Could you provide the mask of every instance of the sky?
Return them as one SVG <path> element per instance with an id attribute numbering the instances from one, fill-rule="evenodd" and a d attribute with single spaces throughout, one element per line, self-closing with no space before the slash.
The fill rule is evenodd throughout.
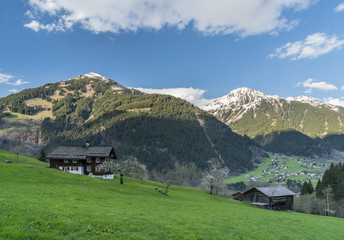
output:
<path id="1" fill-rule="evenodd" d="M 27 88 L 34 88 L 49 83 L 63 81 L 78 75 L 93 72 L 106 76 L 125 86 L 137 88 L 147 92 L 156 92 L 174 95 L 200 105 L 205 104 L 208 100 L 220 97 L 239 87 L 247 87 L 272 95 L 278 95 L 285 98 L 303 95 L 317 98 L 323 101 L 344 106 L 344 1 L 327 0 L 96 0 L 0 0 L 0 98 Z"/>

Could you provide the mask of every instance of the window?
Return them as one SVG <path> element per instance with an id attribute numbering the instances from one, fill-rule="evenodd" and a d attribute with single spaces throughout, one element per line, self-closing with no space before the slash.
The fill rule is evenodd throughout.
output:
<path id="1" fill-rule="evenodd" d="M 77 160 L 73 160 L 73 163 L 78 163 L 78 161 Z"/>
<path id="2" fill-rule="evenodd" d="M 96 158 L 96 163 L 100 163 L 100 161 L 101 163 L 100 158 Z"/>
<path id="3" fill-rule="evenodd" d="M 64 163 L 69 163 L 69 161 L 68 160 L 64 160 Z"/>
<path id="4" fill-rule="evenodd" d="M 92 162 L 91 158 L 87 158 L 87 163 L 92 163 Z"/>
<path id="5" fill-rule="evenodd" d="M 87 166 L 87 171 L 90 172 L 91 170 L 91 166 Z"/>
<path id="6" fill-rule="evenodd" d="M 100 167 L 98 166 L 96 166 L 95 169 L 96 172 L 100 172 Z"/>

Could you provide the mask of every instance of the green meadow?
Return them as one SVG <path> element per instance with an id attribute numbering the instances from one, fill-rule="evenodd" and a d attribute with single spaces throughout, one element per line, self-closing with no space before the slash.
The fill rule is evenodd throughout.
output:
<path id="1" fill-rule="evenodd" d="M 3 162 L 15 155 L 0 151 L 0 239 L 176 239 L 314 239 L 344 239 L 344 220 L 337 218 L 302 214 L 293 212 L 277 212 L 252 208 L 249 203 L 240 202 L 212 195 L 205 191 L 186 187 L 171 186 L 167 197 L 157 192 L 155 188 L 163 189 L 164 185 L 159 183 L 125 178 L 125 185 L 120 185 L 118 179 L 110 180 L 95 179 L 87 176 L 75 175 L 53 169 L 47 168 L 47 164 L 31 159 L 20 156 L 20 164 Z"/>
<path id="2" fill-rule="evenodd" d="M 20 155 L 18 157 L 18 161 L 20 164 L 20 165 L 17 166 L 21 166 L 21 164 L 24 164 L 34 165 L 43 167 L 47 167 L 50 165 L 47 163 L 45 163 L 32 158 Z M 11 153 L 3 150 L 0 150 L 0 163 L 4 163 L 6 159 L 12 161 L 12 164 L 16 164 L 17 162 L 17 156 L 15 153 Z"/>

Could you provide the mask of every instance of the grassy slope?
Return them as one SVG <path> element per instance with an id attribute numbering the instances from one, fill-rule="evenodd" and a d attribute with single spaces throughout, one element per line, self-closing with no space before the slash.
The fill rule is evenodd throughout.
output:
<path id="1" fill-rule="evenodd" d="M 290 212 L 278 212 L 256 209 L 247 204 L 215 196 L 210 196 L 207 192 L 196 189 L 171 186 L 168 198 L 154 190 L 155 187 L 163 188 L 162 184 L 151 182 L 144 182 L 131 179 L 125 179 L 125 185 L 118 185 L 118 179 L 111 181 L 95 179 L 85 176 L 75 175 L 51 169 L 29 164 L 7 164 L 0 160 L 0 187 L 1 191 L 0 200 L 0 239 L 152 239 L 344 239 L 344 223 L 341 219 L 309 215 Z"/>
<path id="2" fill-rule="evenodd" d="M 44 167 L 48 167 L 49 165 L 50 164 L 46 163 L 39 161 L 39 160 L 24 156 L 20 155 L 19 154 L 18 160 L 20 164 L 27 164 L 39 166 Z M 4 163 L 6 159 L 7 160 L 13 161 L 11 162 L 15 164 L 17 163 L 17 158 L 16 154 L 12 153 L 2 150 L 0 150 L 0 163 Z"/>

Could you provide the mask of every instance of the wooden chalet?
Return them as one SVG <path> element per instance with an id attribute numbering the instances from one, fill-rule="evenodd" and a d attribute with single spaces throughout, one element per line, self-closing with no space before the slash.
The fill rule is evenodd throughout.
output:
<path id="1" fill-rule="evenodd" d="M 87 142 L 85 146 L 62 146 L 58 147 L 49 154 L 47 158 L 50 162 L 50 167 L 53 168 L 72 173 L 77 174 L 94 176 L 94 177 L 106 179 L 113 179 L 113 172 L 109 171 L 104 171 L 100 170 L 99 166 L 102 162 L 107 161 L 112 161 L 117 159 L 115 152 L 113 147 L 109 146 L 90 146 Z"/>
<path id="2" fill-rule="evenodd" d="M 242 200 L 252 202 L 252 206 L 259 208 L 265 209 L 276 210 L 280 211 L 283 210 L 293 210 L 293 204 L 295 193 L 286 188 L 282 186 L 275 186 L 271 187 L 256 187 L 249 190 L 243 193 L 242 194 Z"/>

